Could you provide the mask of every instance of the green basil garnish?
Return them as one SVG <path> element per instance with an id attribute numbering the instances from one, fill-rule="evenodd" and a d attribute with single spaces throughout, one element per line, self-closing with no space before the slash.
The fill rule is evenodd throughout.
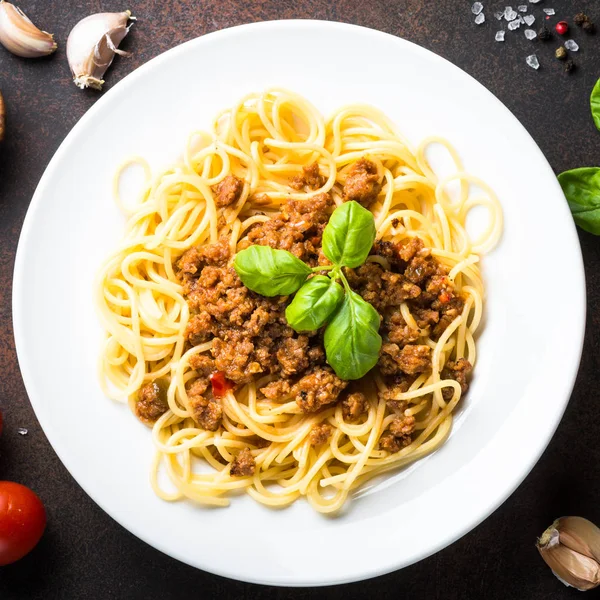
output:
<path id="1" fill-rule="evenodd" d="M 567 200 L 575 221 L 582 229 L 596 235 L 600 235 L 600 167 L 585 167 L 564 172 L 557 176 Z"/>
<path id="2" fill-rule="evenodd" d="M 287 323 L 297 332 L 315 331 L 327 324 L 324 335 L 324 344 L 327 360 L 338 376 L 346 380 L 360 379 L 377 364 L 382 343 L 379 333 L 380 317 L 376 310 L 359 295 L 352 291 L 342 270 L 344 266 L 355 268 L 364 263 L 372 247 L 376 233 L 373 214 L 356 202 L 350 201 L 336 208 L 323 232 L 322 243 L 323 253 L 334 265 L 319 266 L 312 269 L 289 252 L 264 246 L 255 245 L 239 252 L 234 261 L 234 268 L 246 287 L 264 296 L 287 295 L 297 292 L 285 312 Z M 319 271 L 328 271 L 328 276 L 318 274 L 307 280 L 310 274 Z"/>
<path id="3" fill-rule="evenodd" d="M 366 259 L 372 247 L 376 233 L 375 223 L 372 213 L 356 202 L 352 201 L 343 204 L 334 211 L 323 233 L 322 244 L 323 252 L 327 258 L 340 267 L 345 266 L 353 268 L 360 266 Z"/>
<path id="4" fill-rule="evenodd" d="M 327 320 L 337 307 L 344 295 L 343 288 L 335 281 L 326 276 L 316 275 L 305 283 L 298 291 L 293 300 L 286 309 L 285 314 L 288 324 L 295 330 L 299 332 L 316 330 L 323 326 Z"/>
<path id="5" fill-rule="evenodd" d="M 237 253 L 234 263 L 234 267 L 239 277 L 246 287 L 264 296 L 288 295 L 298 290 L 306 280 L 308 276 L 313 271 L 305 263 L 289 252 L 282 250 L 275 250 L 268 246 L 254 245 Z"/>
<path id="6" fill-rule="evenodd" d="M 351 290 L 347 290 L 343 303 L 335 314 L 325 330 L 324 340 L 327 360 L 339 377 L 345 380 L 358 380 L 374 367 L 379 358 L 379 354 L 382 344 L 382 339 L 378 332 L 380 324 L 380 317 L 376 310 L 359 295 Z"/>
<path id="7" fill-rule="evenodd" d="M 600 80 L 599 78 L 592 91 L 590 100 L 592 117 L 598 130 L 600 130 Z"/>

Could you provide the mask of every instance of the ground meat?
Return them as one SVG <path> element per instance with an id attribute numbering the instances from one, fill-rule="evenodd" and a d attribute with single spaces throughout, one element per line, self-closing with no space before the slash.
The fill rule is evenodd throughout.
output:
<path id="1" fill-rule="evenodd" d="M 246 447 L 235 457 L 231 464 L 230 471 L 231 476 L 241 477 L 254 475 L 256 465 L 255 460 L 251 453 L 250 449 Z"/>
<path id="2" fill-rule="evenodd" d="M 422 284 L 427 279 L 438 272 L 439 263 L 432 256 L 421 257 L 423 256 L 415 256 L 410 262 L 404 273 L 405 277 L 411 282 L 418 285 Z"/>
<path id="3" fill-rule="evenodd" d="M 386 450 L 391 453 L 395 453 L 407 446 L 411 444 L 411 439 L 407 437 L 398 438 L 394 436 L 391 432 L 387 431 L 380 436 L 379 445 L 382 450 Z"/>
<path id="4" fill-rule="evenodd" d="M 412 441 L 411 435 L 415 428 L 415 418 L 412 416 L 402 416 L 393 420 L 387 431 L 383 433 L 379 440 L 380 448 L 387 450 L 392 453 L 397 452 L 404 447 L 408 446 Z"/>
<path id="5" fill-rule="evenodd" d="M 472 370 L 472 366 L 469 361 L 463 358 L 459 358 L 456 362 L 449 361 L 445 366 L 440 375 L 440 379 L 452 379 L 460 383 L 462 395 L 466 393 L 468 389 L 467 379 Z M 453 397 L 453 388 L 443 388 L 442 393 L 443 397 L 447 402 Z"/>
<path id="6" fill-rule="evenodd" d="M 303 412 L 308 413 L 318 411 L 322 407 L 330 404 L 336 401 L 341 391 L 347 386 L 348 382 L 341 379 L 328 367 L 316 367 L 314 371 L 303 377 L 293 386 L 292 393 L 296 396 L 296 401 Z"/>
<path id="7" fill-rule="evenodd" d="M 407 280 L 403 275 L 385 270 L 378 262 L 368 262 L 355 269 L 345 269 L 344 271 L 351 287 L 378 310 L 382 312 L 389 307 L 398 307 L 405 301 L 418 297 L 421 293 L 421 289 Z"/>
<path id="8" fill-rule="evenodd" d="M 216 329 L 211 315 L 207 311 L 202 311 L 201 313 L 191 316 L 184 332 L 184 337 L 191 345 L 195 346 L 205 342 L 212 338 L 216 334 Z"/>
<path id="9" fill-rule="evenodd" d="M 217 243 L 188 250 L 178 261 L 179 273 L 191 315 L 185 331 L 186 340 L 191 347 L 212 340 L 211 355 L 199 354 L 190 358 L 190 367 L 197 371 L 199 378 L 188 391 L 194 418 L 205 429 L 216 430 L 223 414 L 220 402 L 208 388 L 208 376 L 217 371 L 233 384 L 245 384 L 262 375 L 273 375 L 276 379 L 259 390 L 265 398 L 279 402 L 295 400 L 303 412 L 310 413 L 341 400 L 344 419 L 357 419 L 369 406 L 361 393 L 339 394 L 347 385 L 326 365 L 322 331 L 299 334 L 289 327 L 285 318 L 285 309 L 290 301 L 289 297 L 263 297 L 246 288 L 229 262 L 229 238 L 223 237 Z M 377 241 L 371 252 L 386 259 L 382 263 L 370 261 L 357 268 L 344 270 L 351 287 L 381 314 L 380 333 L 384 342 L 377 367 L 390 388 L 388 405 L 400 415 L 406 405 L 390 396 L 405 391 L 416 375 L 431 370 L 431 351 L 428 346 L 417 345 L 422 329 L 429 329 L 433 337 L 440 335 L 462 309 L 465 301 L 456 294 L 444 268 L 430 253 L 419 238 L 408 238 L 399 243 Z M 254 243 L 289 250 L 312 267 L 330 263 L 322 254 L 321 239 L 333 207 L 329 194 L 319 194 L 307 200 L 290 200 L 282 205 L 281 212 L 268 221 L 256 224 L 238 245 L 239 250 Z M 359 161 L 350 170 L 348 177 L 357 187 L 361 181 L 374 181 L 368 161 Z M 320 177 L 317 164 L 304 168 L 305 186 L 316 186 Z M 409 327 L 398 308 L 405 302 L 408 306 L 420 329 Z"/>
<path id="10" fill-rule="evenodd" d="M 260 389 L 260 392 L 268 399 L 276 401 L 280 401 L 290 396 L 292 387 L 289 380 L 285 379 L 278 379 L 271 382 L 264 387 Z"/>
<path id="11" fill-rule="evenodd" d="M 412 313 L 419 328 L 424 329 L 430 326 L 434 325 L 438 323 L 440 318 L 439 312 L 430 309 L 424 308 L 413 308 Z"/>
<path id="12" fill-rule="evenodd" d="M 406 238 L 402 240 L 396 244 L 396 251 L 399 257 L 404 261 L 408 263 L 412 260 L 415 255 L 421 251 L 424 247 L 424 243 L 420 238 L 416 237 L 412 237 L 410 238 Z"/>
<path id="13" fill-rule="evenodd" d="M 398 400 L 397 396 L 406 392 L 407 392 L 414 381 L 415 377 L 401 373 L 389 378 L 388 379 L 388 389 L 378 393 L 379 398 L 385 400 L 389 408 L 398 414 L 403 414 L 408 407 L 408 402 L 404 400 Z"/>
<path id="14" fill-rule="evenodd" d="M 432 337 L 437 340 L 451 323 L 462 313 L 464 306 L 464 300 L 459 296 L 455 296 L 446 302 L 441 302 L 437 300 L 432 303 L 432 307 L 433 307 L 439 310 L 441 315 L 440 320 L 432 332 Z"/>
<path id="15" fill-rule="evenodd" d="M 291 178 L 289 183 L 291 187 L 297 190 L 302 190 L 305 186 L 312 190 L 316 190 L 322 187 L 326 181 L 324 177 L 320 175 L 318 162 L 315 162 L 310 165 L 304 166 L 302 175 L 298 175 Z"/>
<path id="16" fill-rule="evenodd" d="M 195 354 L 190 357 L 189 363 L 191 368 L 197 371 L 200 376 L 206 377 L 216 371 L 215 364 L 214 360 L 208 356 L 204 354 Z"/>
<path id="17" fill-rule="evenodd" d="M 290 376 L 305 371 L 309 366 L 309 358 L 307 352 L 309 341 L 307 335 L 301 335 L 297 338 L 285 338 L 282 342 L 277 354 L 277 358 L 281 367 L 281 370 L 284 376 Z"/>
<path id="18" fill-rule="evenodd" d="M 342 402 L 342 411 L 345 420 L 356 420 L 361 415 L 368 411 L 368 403 L 364 394 L 360 392 L 356 392 L 348 395 Z"/>
<path id="19" fill-rule="evenodd" d="M 246 239 L 238 245 L 239 250 L 252 244 L 267 245 L 276 249 L 285 249 L 312 266 L 317 266 L 322 234 L 331 213 L 333 203 L 329 194 L 322 193 L 309 199 L 288 201 L 282 208 L 282 212 L 266 222 L 258 224 L 251 229 Z"/>
<path id="20" fill-rule="evenodd" d="M 403 372 L 410 375 L 412 374 L 421 373 L 431 369 L 431 347 L 424 345 L 406 345 L 401 350 L 397 360 L 400 367 Z"/>
<path id="21" fill-rule="evenodd" d="M 197 247 L 192 247 L 183 254 L 179 261 L 179 265 L 178 265 L 182 272 L 190 274 L 195 274 L 199 269 L 203 261 L 203 257 Z"/>
<path id="22" fill-rule="evenodd" d="M 192 419 L 202 428 L 209 431 L 217 431 L 220 425 L 223 411 L 220 401 L 213 396 L 210 384 L 210 380 L 206 377 L 198 377 L 187 390 Z"/>
<path id="23" fill-rule="evenodd" d="M 138 397 L 135 404 L 135 414 L 141 421 L 147 424 L 152 424 L 168 410 L 167 394 L 168 386 L 168 381 L 161 379 L 157 379 L 141 387 L 138 393 Z"/>
<path id="24" fill-rule="evenodd" d="M 221 182 L 212 188 L 216 195 L 215 200 L 216 207 L 225 207 L 237 202 L 241 195 L 243 188 L 243 181 L 234 175 L 227 175 Z"/>
<path id="25" fill-rule="evenodd" d="M 189 282 L 192 276 L 201 271 L 202 267 L 206 265 L 221 266 L 227 264 L 230 254 L 229 241 L 227 237 L 222 237 L 217 243 L 204 246 L 200 248 L 196 247 L 192 247 L 184 253 L 178 261 L 177 265 L 181 272 L 182 278 L 184 282 Z"/>
<path id="26" fill-rule="evenodd" d="M 356 201 L 365 206 L 370 205 L 377 197 L 381 188 L 381 183 L 376 164 L 366 158 L 362 158 L 350 167 L 343 189 L 343 196 L 345 201 Z"/>
<path id="27" fill-rule="evenodd" d="M 403 372 L 410 375 L 424 372 L 431 369 L 431 350 L 429 346 L 409 344 L 400 349 L 397 344 L 388 343 L 382 346 L 380 361 L 380 368 L 383 374 L 388 375 L 392 375 L 396 373 L 398 368 Z"/>
<path id="28" fill-rule="evenodd" d="M 391 342 L 397 344 L 401 347 L 414 342 L 420 337 L 420 330 L 409 327 L 400 312 L 395 311 L 390 314 L 386 314 L 383 321 L 384 329 L 387 333 L 387 339 Z"/>
<path id="29" fill-rule="evenodd" d="M 333 427 L 327 423 L 322 423 L 314 426 L 311 430 L 308 437 L 311 446 L 318 446 L 324 444 L 328 439 L 331 435 L 333 431 Z"/>

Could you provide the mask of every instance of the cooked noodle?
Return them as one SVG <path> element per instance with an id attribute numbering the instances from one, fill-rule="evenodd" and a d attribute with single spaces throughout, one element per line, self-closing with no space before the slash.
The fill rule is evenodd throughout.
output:
<path id="1" fill-rule="evenodd" d="M 274 507 L 286 506 L 304 494 L 318 512 L 338 511 L 352 491 L 377 474 L 409 464 L 438 448 L 450 434 L 453 412 L 461 396 L 461 385 L 452 379 L 440 379 L 445 363 L 464 357 L 474 366 L 476 359 L 475 335 L 481 321 L 484 291 L 479 258 L 496 244 L 502 231 L 502 212 L 494 192 L 483 182 L 465 172 L 456 151 L 442 138 L 425 139 L 415 152 L 393 123 L 376 108 L 362 105 L 344 106 L 326 121 L 304 97 L 278 88 L 260 94 L 251 94 L 218 116 L 209 132 L 195 132 L 189 138 L 182 162 L 153 177 L 144 158 L 132 158 L 116 174 L 114 189 L 118 205 L 127 217 L 125 239 L 99 270 L 94 298 L 107 335 L 99 362 L 99 373 L 104 393 L 114 400 L 127 400 L 133 411 L 139 387 L 159 377 L 171 378 L 168 393 L 169 410 L 156 421 L 151 432 L 156 450 L 151 479 L 153 490 L 167 501 L 186 497 L 201 504 L 226 506 L 231 492 L 242 489 L 259 502 Z M 201 429 L 192 418 L 185 386 L 197 376 L 188 364 L 191 355 L 210 351 L 212 341 L 189 348 L 183 336 L 190 315 L 175 262 L 189 247 L 215 243 L 221 235 L 229 235 L 232 254 L 250 227 L 279 212 L 279 206 L 290 198 L 300 200 L 328 191 L 337 205 L 342 203 L 341 190 L 350 165 L 365 155 L 376 164 L 384 184 L 372 209 L 379 239 L 395 241 L 418 235 L 441 264 L 465 299 L 463 311 L 436 341 L 424 330 L 419 342 L 432 348 L 432 370 L 417 377 L 408 390 L 396 397 L 409 403 L 404 415 L 416 417 L 416 427 L 411 443 L 394 454 L 378 448 L 378 440 L 395 416 L 378 394 L 387 387 L 375 368 L 367 377 L 368 411 L 359 422 L 345 422 L 340 405 L 330 405 L 315 414 L 303 414 L 294 400 L 284 403 L 267 400 L 258 391 L 272 376 L 237 387 L 223 396 L 223 424 L 216 432 Z M 142 166 L 147 178 L 137 203 L 128 205 L 118 196 L 121 171 L 134 163 Z M 233 205 L 217 210 L 211 189 L 230 173 L 245 181 L 240 199 Z M 307 192 L 292 190 L 288 181 L 316 160 L 326 181 L 320 189 Z M 431 145 L 443 145 L 456 167 L 455 173 L 440 180 L 427 162 L 426 151 Z M 231 477 L 228 463 L 245 447 L 250 447 L 257 466 L 253 476 Z M 466 231 L 467 215 L 475 205 L 488 209 L 488 226 L 475 240 Z M 327 443 L 313 448 L 307 439 L 313 426 L 325 421 L 335 428 Z M 406 302 L 400 308 L 407 325 L 418 328 Z M 164 467 L 174 491 L 164 489 L 157 475 Z M 441 390 L 451 388 L 453 396 L 446 402 Z M 459 192 L 451 195 L 449 185 L 458 183 Z M 254 445 L 255 436 L 267 443 Z M 264 205 L 264 193 L 271 201 Z"/>

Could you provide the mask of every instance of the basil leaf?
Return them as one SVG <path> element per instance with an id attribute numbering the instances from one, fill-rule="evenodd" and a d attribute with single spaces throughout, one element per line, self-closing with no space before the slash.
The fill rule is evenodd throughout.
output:
<path id="1" fill-rule="evenodd" d="M 270 246 L 253 245 L 239 252 L 236 256 L 233 266 L 244 285 L 253 291 L 265 296 L 288 295 L 299 289 L 312 271 L 307 265 L 288 251 L 272 249 Z"/>
<path id="2" fill-rule="evenodd" d="M 362 377 L 375 366 L 378 360 L 382 343 L 382 339 L 378 332 L 380 323 L 380 317 L 376 310 L 359 295 L 351 290 L 347 290 L 344 300 L 325 330 L 324 342 L 327 360 L 338 376 L 345 380 L 355 380 Z"/>
<path id="3" fill-rule="evenodd" d="M 600 80 L 599 78 L 592 91 L 590 100 L 592 117 L 598 130 L 600 130 Z"/>
<path id="4" fill-rule="evenodd" d="M 285 315 L 289 325 L 298 332 L 316 330 L 323 326 L 330 315 L 334 312 L 344 295 L 343 288 L 336 282 L 327 277 L 320 275 L 316 275 L 305 283 L 298 291 L 293 300 L 286 309 Z"/>
<path id="5" fill-rule="evenodd" d="M 374 218 L 371 212 L 353 200 L 343 204 L 334 211 L 323 233 L 322 242 L 323 254 L 337 266 L 358 267 L 365 261 L 372 247 L 376 233 Z"/>
<path id="6" fill-rule="evenodd" d="M 563 172 L 557 177 L 566 197 L 575 222 L 584 230 L 596 235 L 600 235 L 600 167 L 585 167 Z"/>

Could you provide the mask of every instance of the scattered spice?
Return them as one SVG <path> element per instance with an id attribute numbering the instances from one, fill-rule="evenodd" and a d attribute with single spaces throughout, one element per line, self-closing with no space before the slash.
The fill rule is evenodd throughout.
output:
<path id="1" fill-rule="evenodd" d="M 550 30 L 544 25 L 545 26 L 542 26 L 538 32 L 538 38 L 543 41 L 547 41 L 551 39 L 552 38 L 552 34 Z"/>
<path id="2" fill-rule="evenodd" d="M 570 60 L 567 60 L 564 67 L 564 71 L 567 73 L 568 73 L 572 72 L 575 68 L 576 66 L 573 60 L 569 59 Z"/>
<path id="3" fill-rule="evenodd" d="M 569 29 L 568 23 L 565 21 L 561 21 L 556 24 L 555 29 L 558 34 L 562 36 L 566 35 Z"/>
<path id="4" fill-rule="evenodd" d="M 567 52 L 565 48 L 561 46 L 556 49 L 555 53 L 555 57 L 559 60 L 566 60 L 567 56 Z"/>
<path id="5" fill-rule="evenodd" d="M 595 33 L 596 29 L 595 24 L 592 22 L 588 20 L 589 21 L 584 22 L 582 26 L 583 30 L 587 33 L 591 34 Z"/>
<path id="6" fill-rule="evenodd" d="M 576 14 L 574 18 L 574 21 L 576 25 L 581 27 L 584 23 L 588 21 L 589 19 L 587 15 L 581 12 L 581 13 Z"/>

